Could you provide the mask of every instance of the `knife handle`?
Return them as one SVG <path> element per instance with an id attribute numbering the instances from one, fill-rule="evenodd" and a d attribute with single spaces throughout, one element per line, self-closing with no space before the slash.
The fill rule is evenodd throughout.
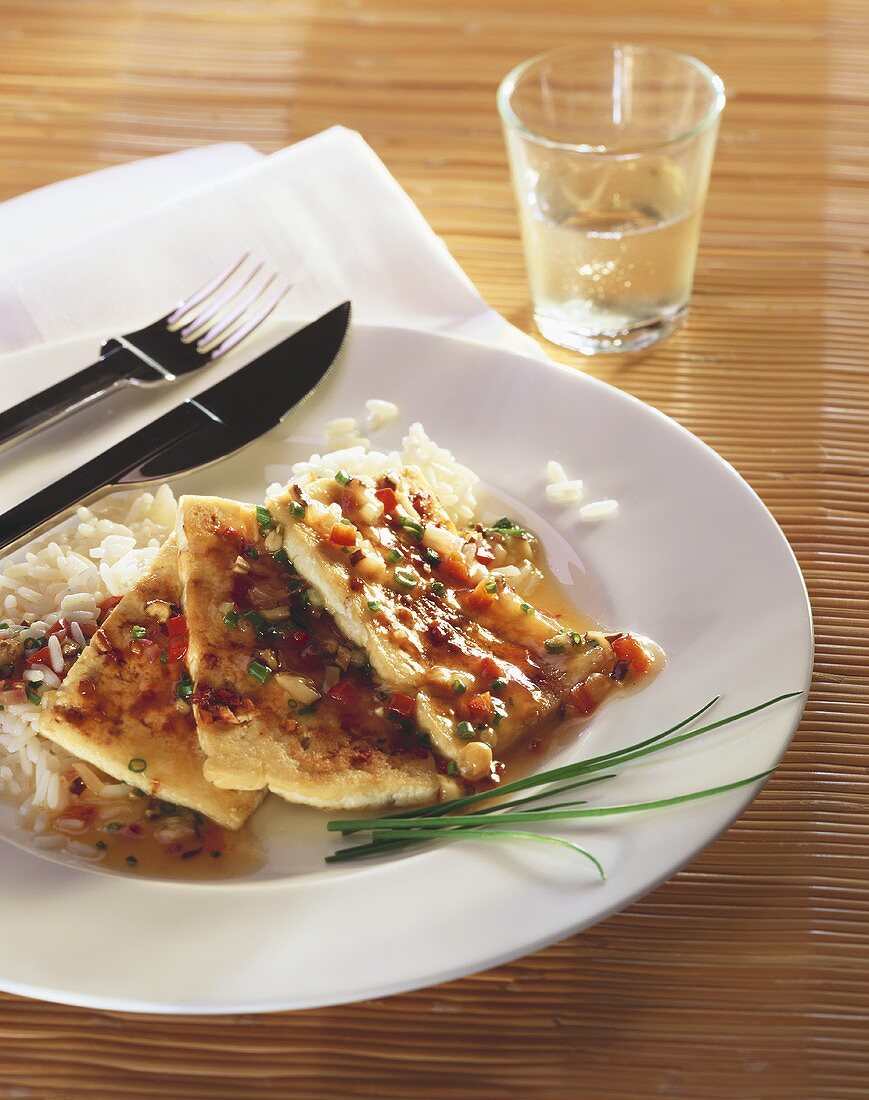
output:
<path id="1" fill-rule="evenodd" d="M 71 413 L 77 412 L 124 384 L 128 376 L 143 367 L 143 361 L 130 349 L 110 342 L 108 351 L 96 362 L 0 413 L 0 450 L 13 442 L 20 442 Z"/>
<path id="2" fill-rule="evenodd" d="M 189 403 L 184 403 L 34 495 L 0 515 L 0 552 L 12 552 L 18 547 L 10 547 L 10 543 L 17 542 L 22 536 L 35 537 L 57 523 L 60 513 L 66 512 L 98 490 L 111 484 L 123 490 L 125 477 L 130 481 L 130 489 L 148 480 L 148 460 L 171 446 L 177 446 L 207 418 Z"/>

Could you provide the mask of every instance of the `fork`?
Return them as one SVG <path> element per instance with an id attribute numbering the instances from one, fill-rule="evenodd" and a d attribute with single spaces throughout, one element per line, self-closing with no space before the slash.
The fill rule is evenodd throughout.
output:
<path id="1" fill-rule="evenodd" d="M 126 385 L 148 386 L 168 383 L 224 356 L 260 326 L 294 285 L 278 278 L 277 272 L 267 272 L 264 263 L 254 261 L 248 251 L 158 320 L 139 330 L 103 341 L 99 360 L 86 368 L 0 413 L 0 449 L 26 438 Z"/>

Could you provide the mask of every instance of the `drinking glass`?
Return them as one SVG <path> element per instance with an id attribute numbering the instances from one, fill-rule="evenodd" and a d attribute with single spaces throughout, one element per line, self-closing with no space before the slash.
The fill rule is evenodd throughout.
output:
<path id="1" fill-rule="evenodd" d="M 536 325 L 544 338 L 585 354 L 631 351 L 646 347 L 670 333 L 687 314 L 701 221 L 724 94 L 722 80 L 699 60 L 663 48 L 629 45 L 604 47 L 569 46 L 529 59 L 506 76 L 498 90 L 498 99 L 519 211 L 528 278 Z"/>

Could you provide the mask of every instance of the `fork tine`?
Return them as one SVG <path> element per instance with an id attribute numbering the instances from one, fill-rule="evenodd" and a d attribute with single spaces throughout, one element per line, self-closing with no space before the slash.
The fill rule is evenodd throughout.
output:
<path id="1" fill-rule="evenodd" d="M 246 250 L 241 257 L 207 283 L 192 295 L 180 302 L 172 313 L 167 316 L 166 323 L 170 327 L 176 324 L 184 316 L 221 286 L 234 274 L 250 255 L 250 250 Z"/>
<path id="2" fill-rule="evenodd" d="M 251 283 L 264 267 L 264 263 L 260 260 L 249 273 L 235 280 L 225 292 L 191 320 L 181 329 L 179 334 L 183 342 L 188 343 L 197 338 L 208 326 L 213 319 L 224 307 L 228 305 Z"/>
<path id="3" fill-rule="evenodd" d="M 238 302 L 228 314 L 220 314 L 217 320 L 206 333 L 197 339 L 196 350 L 202 353 L 206 353 L 228 336 L 238 325 L 239 320 L 248 309 L 260 300 L 278 276 L 278 272 L 274 272 L 258 287 L 253 289 Z"/>
<path id="4" fill-rule="evenodd" d="M 263 323 L 295 284 L 289 283 L 277 291 L 261 308 L 240 327 L 221 343 L 211 354 L 211 359 L 215 360 L 223 356 Z"/>

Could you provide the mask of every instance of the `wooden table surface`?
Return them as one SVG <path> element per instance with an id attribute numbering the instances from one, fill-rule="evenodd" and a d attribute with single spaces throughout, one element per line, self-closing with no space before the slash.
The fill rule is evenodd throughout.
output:
<path id="1" fill-rule="evenodd" d="M 438 988 L 353 1006 L 299 1013 L 207 1019 L 130 1016 L 0 997 L 0 1097 L 241 1097 L 564 1098 L 768 1098 L 820 1100 L 869 1096 L 869 821 L 867 727 L 869 643 L 869 385 L 867 381 L 867 94 L 869 90 L 869 6 L 856 0 L 195 0 L 5 0 L 0 5 L 0 198 L 129 159 L 232 138 L 271 152 L 338 121 L 363 132 L 494 308 L 525 329 L 531 327 L 514 211 L 494 101 L 498 78 L 520 59 L 568 40 L 657 42 L 696 53 L 722 74 L 729 92 L 703 231 L 692 315 L 684 331 L 638 362 L 582 361 L 550 348 L 556 357 L 618 385 L 672 415 L 731 461 L 772 509 L 795 549 L 810 589 L 817 629 L 816 678 L 804 722 L 779 774 L 740 821 L 680 875 L 629 909 L 577 937 L 511 965 Z"/>

